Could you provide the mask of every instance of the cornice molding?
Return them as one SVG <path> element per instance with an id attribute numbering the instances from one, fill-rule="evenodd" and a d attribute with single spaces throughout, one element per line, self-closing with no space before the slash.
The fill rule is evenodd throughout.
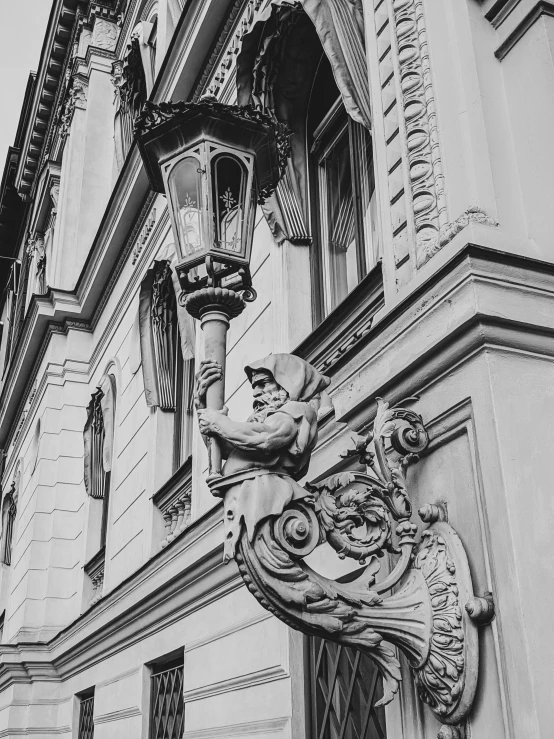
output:
<path id="1" fill-rule="evenodd" d="M 186 533 L 151 558 L 130 577 L 101 599 L 68 627 L 46 643 L 25 643 L 0 645 L 0 690 L 14 684 L 45 680 L 59 682 L 79 673 L 134 644 L 241 587 L 242 583 L 236 567 L 223 564 L 221 539 L 222 507 L 220 503 L 191 524 Z M 195 547 L 202 542 L 201 547 L 206 553 L 195 558 Z"/>
<path id="2" fill-rule="evenodd" d="M 136 242 L 138 235 L 144 226 L 152 209 L 157 194 L 149 190 L 140 210 L 133 227 L 126 240 L 123 248 L 104 291 L 95 307 L 92 322 L 93 328 L 95 328 L 102 313 L 127 262 Z"/>
<path id="3" fill-rule="evenodd" d="M 360 343 L 370 334 L 373 318 L 384 305 L 382 266 L 379 262 L 351 293 L 347 300 L 343 301 L 293 352 L 312 364 L 325 374 L 332 373 L 334 367 L 348 359 L 352 352 L 359 350 Z"/>
<path id="4" fill-rule="evenodd" d="M 54 291 L 50 290 L 46 295 L 33 295 L 25 321 L 23 331 L 19 339 L 0 398 L 0 448 L 8 448 L 13 439 L 15 421 L 22 414 L 37 377 L 40 366 L 47 352 L 51 337 L 56 334 L 67 335 L 70 330 L 77 330 L 91 333 L 92 329 L 89 322 L 68 317 L 76 314 L 70 311 L 64 316 L 61 310 L 48 310 L 55 307 Z M 40 312 L 40 305 L 47 306 L 46 312 Z"/>
<path id="5" fill-rule="evenodd" d="M 498 28 L 521 1 L 522 0 L 482 0 L 483 4 L 483 11 L 486 19 L 492 24 L 494 28 Z"/>
<path id="6" fill-rule="evenodd" d="M 208 637 L 201 638 L 187 643 L 184 650 L 187 654 L 208 644 L 212 644 L 216 641 L 262 622 L 273 617 L 267 612 L 263 611 L 252 617 L 230 625 L 212 634 Z"/>
<path id="7" fill-rule="evenodd" d="M 202 73 L 208 51 L 216 41 L 232 4 L 232 0 L 212 0 L 208 5 L 186 0 L 179 23 L 165 57 L 154 85 L 150 99 L 157 103 L 172 99 L 187 100 L 192 99 L 195 82 Z M 189 73 L 183 82 L 180 77 L 186 59 L 189 69 Z"/>
<path id="8" fill-rule="evenodd" d="M 248 5 L 252 4 L 252 0 L 234 0 L 220 33 L 213 45 L 210 55 L 197 82 L 194 84 L 193 101 L 197 101 L 206 89 L 209 81 L 213 74 L 215 69 L 220 63 L 228 45 Z"/>
<path id="9" fill-rule="evenodd" d="M 290 677 L 290 673 L 284 669 L 279 664 L 259 671 L 238 676 L 190 690 L 184 692 L 184 703 L 190 703 L 197 700 L 201 700 L 225 693 L 244 689 L 257 686 L 269 682 L 273 682 Z"/>
<path id="10" fill-rule="evenodd" d="M 132 0 L 126 10 L 121 27 L 121 31 L 118 40 L 115 51 L 116 58 L 121 58 L 122 55 L 126 46 L 129 42 L 129 35 L 131 26 L 134 26 L 137 21 L 137 7 L 140 3 L 140 0 Z"/>
<path id="11" fill-rule="evenodd" d="M 97 305 L 102 299 L 107 279 L 119 257 L 122 245 L 126 243 L 129 231 L 136 223 L 136 214 L 140 211 L 149 192 L 147 180 L 137 146 L 132 145 L 116 183 L 75 290 L 66 294 L 74 304 L 83 321 L 94 320 Z M 21 399 L 21 394 L 28 385 L 28 376 L 36 372 L 37 362 L 34 357 L 42 344 L 47 330 L 44 326 L 46 317 L 33 306 L 33 299 L 25 320 L 24 331 L 33 338 L 25 344 L 25 351 L 13 359 L 0 399 L 0 447 L 4 446 L 12 425 L 15 421 L 14 408 L 23 407 L 26 401 Z M 227 0 L 219 0 L 209 19 L 203 17 L 197 4 L 188 2 L 183 12 L 177 31 L 165 60 L 157 89 L 161 89 L 162 76 L 167 97 L 171 97 L 178 81 L 176 75 L 187 52 L 189 43 L 201 24 L 200 35 L 195 36 L 197 43 L 201 40 L 209 44 L 208 37 L 215 32 L 219 15 L 225 11 Z M 54 320 L 62 321 L 68 317 L 63 302 L 57 300 L 45 309 L 48 314 L 56 313 Z M 126 12 L 125 23 L 132 15 L 137 3 L 133 0 Z M 59 11 L 65 0 L 57 0 L 57 9 L 52 16 Z M 58 97 L 62 94 L 62 87 L 58 85 L 55 92 Z M 46 38 L 44 50 L 54 42 Z M 180 95 L 187 97 L 189 91 L 179 91 Z M 125 35 L 123 29 L 120 39 Z M 12 376 L 17 375 L 16 382 Z"/>
<path id="12" fill-rule="evenodd" d="M 495 52 L 495 56 L 499 61 L 503 60 L 537 21 L 543 16 L 554 17 L 554 3 L 547 0 L 539 0 L 514 29 L 509 34 L 505 40 L 500 45 Z"/>
<path id="13" fill-rule="evenodd" d="M 376 317 L 363 351 L 353 354 L 334 376 L 332 397 L 335 408 L 335 421 L 356 425 L 365 423 L 372 411 L 366 398 L 387 396 L 393 404 L 403 398 L 421 392 L 423 388 L 473 359 L 477 353 L 489 350 L 534 354 L 543 357 L 554 358 L 554 321 L 537 323 L 537 316 L 548 316 L 548 304 L 552 305 L 550 312 L 554 317 L 554 265 L 468 244 L 419 287 L 391 310 Z M 540 304 L 535 307 L 534 300 L 541 300 Z M 515 306 L 510 314 L 509 305 Z"/>
<path id="14" fill-rule="evenodd" d="M 121 173 L 93 246 L 74 291 L 66 291 L 52 288 L 44 295 L 34 295 L 28 307 L 23 328 L 17 343 L 0 397 L 0 447 L 5 448 L 5 442 L 14 421 L 14 408 L 22 409 L 25 404 L 29 387 L 33 382 L 48 345 L 50 334 L 77 328 L 90 331 L 99 305 L 106 296 L 106 283 L 121 256 L 122 245 L 128 244 L 121 227 L 128 221 L 131 232 L 136 224 L 137 198 L 143 195 L 142 204 L 148 193 L 147 180 L 141 168 L 140 158 L 134 145 Z M 117 282 L 112 279 L 109 283 L 111 291 Z M 109 247 L 101 251 L 99 245 Z M 119 271 L 124 266 L 119 260 Z"/>
<path id="15" fill-rule="evenodd" d="M 185 731 L 182 739 L 226 739 L 234 737 L 243 737 L 251 735 L 258 736 L 266 736 L 270 734 L 276 734 L 283 735 L 284 730 L 288 727 L 291 721 L 289 717 L 282 717 L 265 720 L 255 721 L 223 726 L 214 728 L 189 731 Z"/>
<path id="16" fill-rule="evenodd" d="M 68 53 L 71 48 L 80 7 L 84 5 L 83 0 L 56 0 L 51 13 L 42 50 L 31 107 L 30 117 L 25 134 L 16 175 L 16 186 L 23 199 L 29 199 L 33 191 L 37 170 L 42 160 L 44 144 L 50 140 L 53 116 L 65 88 L 64 84 L 60 85 L 68 63 Z"/>
<path id="17" fill-rule="evenodd" d="M 94 725 L 103 724 L 130 718 L 137 716 L 142 716 L 142 712 L 139 707 L 135 706 L 134 707 L 126 708 L 104 714 L 99 714 L 94 717 Z"/>

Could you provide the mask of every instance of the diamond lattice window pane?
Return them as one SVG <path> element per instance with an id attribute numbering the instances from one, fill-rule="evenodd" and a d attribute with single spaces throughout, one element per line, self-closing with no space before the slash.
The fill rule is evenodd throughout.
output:
<path id="1" fill-rule="evenodd" d="M 383 708 L 375 708 L 375 704 L 382 695 L 382 683 L 376 668 L 369 658 L 360 652 L 317 638 L 311 638 L 311 672 L 313 736 L 317 739 L 386 739 L 385 715 Z"/>

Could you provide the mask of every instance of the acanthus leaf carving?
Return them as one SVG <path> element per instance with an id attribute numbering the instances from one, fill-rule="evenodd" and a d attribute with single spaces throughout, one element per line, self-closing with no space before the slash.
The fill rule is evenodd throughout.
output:
<path id="1" fill-rule="evenodd" d="M 61 139 L 66 138 L 69 134 L 74 113 L 77 108 L 83 110 L 86 108 L 87 98 L 87 86 L 85 82 L 77 77 L 73 77 L 65 97 L 65 99 L 59 113 L 57 122 L 59 127 Z"/>

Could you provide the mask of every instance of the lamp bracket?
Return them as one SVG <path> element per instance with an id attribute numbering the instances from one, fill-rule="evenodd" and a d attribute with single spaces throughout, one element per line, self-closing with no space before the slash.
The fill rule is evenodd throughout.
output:
<path id="1" fill-rule="evenodd" d="M 206 275 L 201 277 L 196 274 L 191 278 L 190 274 L 195 268 L 182 264 L 175 266 L 180 285 L 184 293 L 183 302 L 187 295 L 207 287 L 221 287 L 239 292 L 243 291 L 249 296 L 256 293 L 252 287 L 252 280 L 249 265 L 238 265 L 233 260 L 225 261 L 225 258 L 218 258 L 217 263 L 209 254 L 204 261 Z M 252 297 L 244 297 L 248 302 Z"/>
<path id="2" fill-rule="evenodd" d="M 305 486 L 278 514 L 260 516 L 254 530 L 248 533 L 243 522 L 234 556 L 245 584 L 261 605 L 294 629 L 363 651 L 375 662 L 383 678 L 383 697 L 378 705 L 389 703 L 398 689 L 402 671 L 396 655 L 387 643 L 402 651 L 409 662 L 420 696 L 443 725 L 441 736 L 460 734 L 476 692 L 479 658 L 477 624 L 471 616 L 479 609 L 486 612 L 490 599 L 484 604 L 475 601 L 466 551 L 457 533 L 448 521 L 443 504 L 425 505 L 420 511 L 427 528 L 413 522 L 406 472 L 428 445 L 428 435 L 421 417 L 414 411 L 377 399 L 377 412 L 372 431 L 364 436 L 356 436 L 354 448 L 342 456 L 362 462 L 366 472 L 345 472 Z M 340 558 L 356 559 L 361 568 L 346 582 L 329 579 L 313 570 L 305 558 L 319 545 L 328 545 Z M 223 477 L 211 485 L 213 493 L 233 501 L 239 495 L 235 476 Z M 250 495 L 268 496 L 271 485 L 269 469 L 264 480 L 260 470 L 248 483 Z M 379 580 L 380 560 L 387 552 L 392 558 L 391 572 Z"/>

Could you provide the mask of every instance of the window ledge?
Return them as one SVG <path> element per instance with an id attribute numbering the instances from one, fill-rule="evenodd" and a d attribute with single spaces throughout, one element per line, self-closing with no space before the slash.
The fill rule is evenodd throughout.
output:
<path id="1" fill-rule="evenodd" d="M 359 344 L 370 333 L 374 316 L 384 306 L 384 295 L 382 269 L 380 261 L 349 294 L 315 329 L 293 352 L 313 365 L 323 373 L 332 374 L 336 367 L 348 358 L 353 350 L 358 350 Z"/>
<path id="2" fill-rule="evenodd" d="M 92 583 L 93 592 L 89 607 L 95 604 L 102 596 L 105 567 L 105 545 L 84 565 L 85 574 L 89 577 Z"/>
<path id="3" fill-rule="evenodd" d="M 152 496 L 152 500 L 162 514 L 165 522 L 165 534 L 159 547 L 164 548 L 189 526 L 191 522 L 192 467 L 192 455 L 186 461 L 158 491 Z"/>

